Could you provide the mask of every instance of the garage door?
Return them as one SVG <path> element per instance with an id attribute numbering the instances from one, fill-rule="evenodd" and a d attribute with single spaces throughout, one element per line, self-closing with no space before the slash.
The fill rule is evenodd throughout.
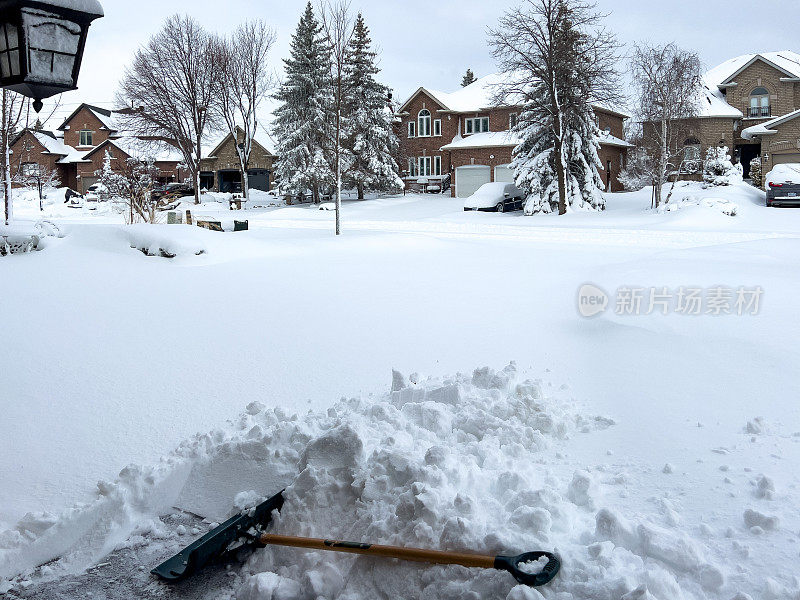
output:
<path id="1" fill-rule="evenodd" d="M 470 196 L 483 184 L 490 182 L 491 169 L 489 166 L 477 165 L 470 165 L 456 168 L 455 172 L 456 178 L 456 197 L 463 198 Z"/>
<path id="2" fill-rule="evenodd" d="M 96 183 L 100 178 L 96 176 L 85 176 L 80 178 L 80 182 L 81 188 L 80 193 L 85 194 L 90 186 Z"/>
<path id="3" fill-rule="evenodd" d="M 503 165 L 495 167 L 495 173 L 494 182 L 515 183 L 514 172 L 512 168 L 508 165 Z"/>
<path id="4" fill-rule="evenodd" d="M 795 153 L 791 154 L 772 154 L 773 161 L 773 165 L 791 163 L 800 163 L 800 153 Z"/>

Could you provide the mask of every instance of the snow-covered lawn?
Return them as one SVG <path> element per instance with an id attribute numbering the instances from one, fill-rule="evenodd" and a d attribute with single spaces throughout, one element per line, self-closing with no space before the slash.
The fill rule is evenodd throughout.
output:
<path id="1" fill-rule="evenodd" d="M 283 532 L 493 552 L 556 547 L 565 557 L 564 571 L 544 597 L 616 599 L 645 583 L 658 600 L 707 597 L 728 600 L 741 590 L 756 598 L 787 598 L 800 593 L 797 579 L 800 436 L 799 380 L 800 328 L 795 306 L 800 295 L 800 211 L 764 208 L 762 193 L 746 186 L 705 190 L 694 184 L 676 190 L 679 210 L 649 212 L 649 192 L 609 195 L 606 213 L 547 216 L 462 212 L 462 201 L 433 194 L 344 202 L 342 238 L 332 236 L 333 214 L 308 205 L 229 212 L 223 203 L 203 203 L 194 216 L 248 219 L 248 232 L 219 233 L 181 226 L 123 226 L 114 212 L 49 206 L 47 215 L 68 234 L 38 253 L 0 258 L 0 360 L 3 433 L 0 452 L 0 579 L 65 554 L 50 570 L 81 569 L 115 547 L 173 501 L 191 461 L 216 460 L 226 452 L 269 452 L 282 467 L 306 467 L 277 526 Z M 504 574 L 389 566 L 273 548 L 262 552 L 227 586 L 250 599 L 272 598 L 271 585 L 311 587 L 326 597 L 377 597 L 400 581 L 411 597 L 505 597 L 512 585 Z M 614 307 L 590 320 L 577 312 L 576 291 L 588 281 L 613 294 L 620 287 L 762 287 L 758 316 L 615 315 Z M 417 381 L 417 396 L 388 396 L 392 367 Z M 333 436 L 342 454 L 329 462 L 315 455 L 315 437 Z M 176 259 L 148 256 L 130 247 L 168 245 Z M 487 365 L 500 372 L 512 359 L 517 365 L 495 380 L 473 369 Z M 20 219 L 38 219 L 38 204 L 17 205 Z M 194 433 L 211 431 L 166 459 L 158 460 Z M 158 466 L 127 469 L 118 484 L 104 484 L 129 464 Z M 248 573 L 274 570 L 288 581 Z M 190 538 L 159 540 L 173 549 Z M 736 203 L 736 217 L 719 209 Z M 536 598 L 519 590 L 510 599 Z"/>

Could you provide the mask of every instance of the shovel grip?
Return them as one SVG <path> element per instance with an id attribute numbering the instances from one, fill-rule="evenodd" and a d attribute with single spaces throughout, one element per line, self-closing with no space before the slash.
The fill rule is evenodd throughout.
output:
<path id="1" fill-rule="evenodd" d="M 263 534 L 260 538 L 261 543 L 265 545 L 278 545 L 349 553 L 400 559 L 404 560 L 437 564 L 455 564 L 467 567 L 495 568 L 495 557 L 482 555 L 411 548 L 312 538 L 308 538 L 268 534 Z"/>

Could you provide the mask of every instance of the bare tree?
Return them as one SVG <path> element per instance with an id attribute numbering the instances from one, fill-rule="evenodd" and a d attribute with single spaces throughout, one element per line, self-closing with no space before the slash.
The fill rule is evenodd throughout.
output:
<path id="1" fill-rule="evenodd" d="M 630 68 L 637 95 L 637 115 L 643 126 L 643 146 L 650 149 L 654 171 L 652 175 L 654 207 L 658 207 L 662 199 L 662 191 L 676 160 L 680 163 L 675 175 L 677 179 L 685 159 L 678 137 L 686 124 L 686 120 L 697 117 L 699 109 L 698 94 L 702 84 L 700 72 L 701 64 L 698 55 L 682 49 L 672 43 L 662 46 L 635 45 Z"/>
<path id="2" fill-rule="evenodd" d="M 146 155 L 116 159 L 116 165 L 111 165 L 112 158 L 107 151 L 104 156 L 103 168 L 95 173 L 99 178 L 98 182 L 106 188 L 111 198 L 122 198 L 126 203 L 128 210 L 128 224 L 140 221 L 147 223 L 157 223 L 159 211 L 167 204 L 163 198 L 154 199 L 151 193 L 157 183 L 160 170 L 155 164 L 154 158 Z"/>
<path id="3" fill-rule="evenodd" d="M 245 198 L 249 196 L 248 166 L 254 140 L 259 125 L 258 112 L 264 100 L 268 98 L 275 82 L 267 62 L 268 55 L 275 42 L 275 32 L 262 21 L 256 20 L 241 24 L 230 37 L 219 39 L 216 45 L 216 60 L 220 76 L 215 81 L 215 99 L 213 107 L 219 121 L 224 122 L 233 139 L 242 174 L 242 191 Z M 243 132 L 241 142 L 238 133 L 239 129 Z"/>
<path id="4" fill-rule="evenodd" d="M 138 135 L 166 140 L 176 145 L 182 154 L 184 163 L 193 177 L 196 203 L 200 203 L 200 161 L 202 157 L 202 143 L 204 136 L 213 125 L 213 113 L 211 109 L 218 72 L 214 62 L 215 46 L 213 37 L 191 16 L 172 15 L 165 23 L 160 31 L 152 37 L 146 45 L 138 50 L 131 66 L 126 69 L 117 94 L 117 103 L 122 106 L 120 113 L 127 128 Z"/>
<path id="5" fill-rule="evenodd" d="M 340 235 L 340 222 L 343 163 L 346 159 L 344 147 L 345 127 L 345 105 L 347 94 L 346 62 L 348 46 L 353 35 L 353 25 L 350 13 L 350 5 L 348 0 L 336 0 L 321 7 L 322 21 L 323 30 L 327 38 L 331 53 L 331 73 L 334 96 L 331 110 L 333 123 L 332 134 L 334 138 L 332 146 L 335 178 L 336 176 L 335 229 L 336 235 Z"/>
<path id="6" fill-rule="evenodd" d="M 31 103 L 29 99 L 17 93 L 3 89 L 0 103 L 0 146 L 2 146 L 3 156 L 0 166 L 0 176 L 2 180 L 4 203 L 4 217 L 5 225 L 9 225 L 13 217 L 12 175 L 11 168 L 11 152 L 10 147 L 14 137 L 27 124 L 30 114 Z"/>
<path id="7" fill-rule="evenodd" d="M 524 140 L 517 152 L 517 178 L 539 178 L 542 171 L 553 170 L 552 182 L 530 186 L 545 195 L 556 194 L 559 214 L 567 212 L 568 197 L 592 194 L 595 198 L 591 205 L 602 203 L 602 196 L 593 191 L 598 185 L 596 149 L 597 132 L 592 107 L 593 103 L 616 103 L 620 96 L 616 66 L 618 45 L 614 36 L 601 26 L 605 15 L 598 13 L 593 3 L 580 0 L 528 0 L 502 15 L 497 28 L 489 31 L 489 40 L 500 66 L 508 75 L 506 82 L 498 87 L 497 102 L 526 105 L 517 128 Z"/>

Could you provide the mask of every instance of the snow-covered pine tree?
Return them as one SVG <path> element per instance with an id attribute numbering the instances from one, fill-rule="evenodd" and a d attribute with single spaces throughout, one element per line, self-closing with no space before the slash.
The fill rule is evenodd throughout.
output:
<path id="1" fill-rule="evenodd" d="M 476 81 L 476 77 L 469 67 L 463 77 L 461 84 L 462 87 L 466 87 Z"/>
<path id="2" fill-rule="evenodd" d="M 292 39 L 289 59 L 284 59 L 285 79 L 274 97 L 280 104 L 274 113 L 273 131 L 277 140 L 278 160 L 275 172 L 283 187 L 294 193 L 303 193 L 310 189 L 315 202 L 319 202 L 321 190 L 335 186 L 335 175 L 332 170 L 327 141 L 331 139 L 329 113 L 333 95 L 330 78 L 330 53 L 319 23 L 314 14 L 312 5 L 309 1 Z"/>
<path id="3" fill-rule="evenodd" d="M 706 158 L 703 165 L 703 178 L 705 183 L 714 186 L 723 186 L 732 185 L 742 181 L 742 168 L 740 164 L 733 165 L 728 147 L 724 146 L 722 147 L 710 147 L 707 149 Z"/>
<path id="4" fill-rule="evenodd" d="M 363 199 L 365 190 L 390 190 L 403 188 L 394 157 L 399 147 L 399 141 L 392 127 L 393 116 L 387 105 L 388 88 L 374 79 L 380 71 L 376 64 L 377 53 L 371 49 L 371 40 L 361 12 L 356 19 L 352 38 L 347 48 L 345 74 L 347 95 L 345 109 L 347 117 L 347 129 L 344 146 L 351 153 L 350 165 L 345 174 L 345 185 L 357 188 L 359 199 Z"/>
<path id="5" fill-rule="evenodd" d="M 593 102 L 615 100 L 618 93 L 617 76 L 614 69 L 616 40 L 599 26 L 602 15 L 593 12 L 594 6 L 579 0 L 531 0 L 527 5 L 510 10 L 501 18 L 499 28 L 490 32 L 490 41 L 501 66 L 509 75 L 498 94 L 500 103 L 510 101 L 525 106 L 515 127 L 523 142 L 515 150 L 513 163 L 517 182 L 528 194 L 527 212 L 549 212 L 557 208 L 561 215 L 572 209 L 602 210 L 605 205 L 598 168 L 599 131 L 594 116 Z"/>

